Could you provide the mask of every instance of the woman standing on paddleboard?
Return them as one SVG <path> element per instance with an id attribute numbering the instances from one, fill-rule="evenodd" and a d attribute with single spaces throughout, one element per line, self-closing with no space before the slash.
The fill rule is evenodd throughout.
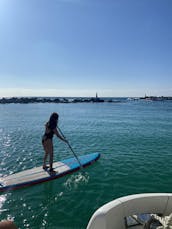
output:
<path id="1" fill-rule="evenodd" d="M 54 134 L 60 139 L 65 142 L 67 143 L 67 140 L 62 136 L 60 134 L 57 129 L 57 125 L 59 116 L 56 112 L 52 113 L 49 120 L 45 125 L 45 132 L 42 138 L 42 143 L 45 153 L 43 160 L 43 169 L 48 169 L 48 165 L 47 167 L 46 162 L 49 155 L 49 167 L 50 165 L 49 171 L 52 172 L 53 172 L 53 156 L 54 152 L 53 147 L 53 138 Z"/>

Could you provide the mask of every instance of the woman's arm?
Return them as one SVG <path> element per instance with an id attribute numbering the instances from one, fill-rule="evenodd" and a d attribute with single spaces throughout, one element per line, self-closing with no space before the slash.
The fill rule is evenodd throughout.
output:
<path id="1" fill-rule="evenodd" d="M 54 131 L 54 133 L 58 138 L 67 143 L 67 141 L 64 137 L 60 135 L 59 131 L 55 128 L 53 131 Z"/>

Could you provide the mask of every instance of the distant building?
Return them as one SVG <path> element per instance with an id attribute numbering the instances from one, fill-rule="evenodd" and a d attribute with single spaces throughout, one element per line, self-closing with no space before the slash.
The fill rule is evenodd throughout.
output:
<path id="1" fill-rule="evenodd" d="M 94 102 L 104 102 L 104 100 L 99 98 L 98 99 L 98 95 L 96 91 L 96 97 L 95 98 L 91 98 L 91 101 Z"/>

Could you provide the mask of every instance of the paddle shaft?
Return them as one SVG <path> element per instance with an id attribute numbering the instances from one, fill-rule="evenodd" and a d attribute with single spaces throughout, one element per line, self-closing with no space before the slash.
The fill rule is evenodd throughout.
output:
<path id="1" fill-rule="evenodd" d="M 70 149 L 74 155 L 80 165 L 81 168 L 83 168 L 83 167 L 79 159 L 71 146 L 68 141 L 65 137 L 63 133 L 59 127 L 57 127 L 60 133 L 63 137 L 64 138 L 67 140 L 67 144 Z"/>

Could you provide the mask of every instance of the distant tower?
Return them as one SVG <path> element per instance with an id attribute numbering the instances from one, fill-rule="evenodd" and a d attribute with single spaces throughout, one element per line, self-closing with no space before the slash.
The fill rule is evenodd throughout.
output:
<path id="1" fill-rule="evenodd" d="M 96 93 L 96 100 L 98 98 L 97 91 Z"/>

